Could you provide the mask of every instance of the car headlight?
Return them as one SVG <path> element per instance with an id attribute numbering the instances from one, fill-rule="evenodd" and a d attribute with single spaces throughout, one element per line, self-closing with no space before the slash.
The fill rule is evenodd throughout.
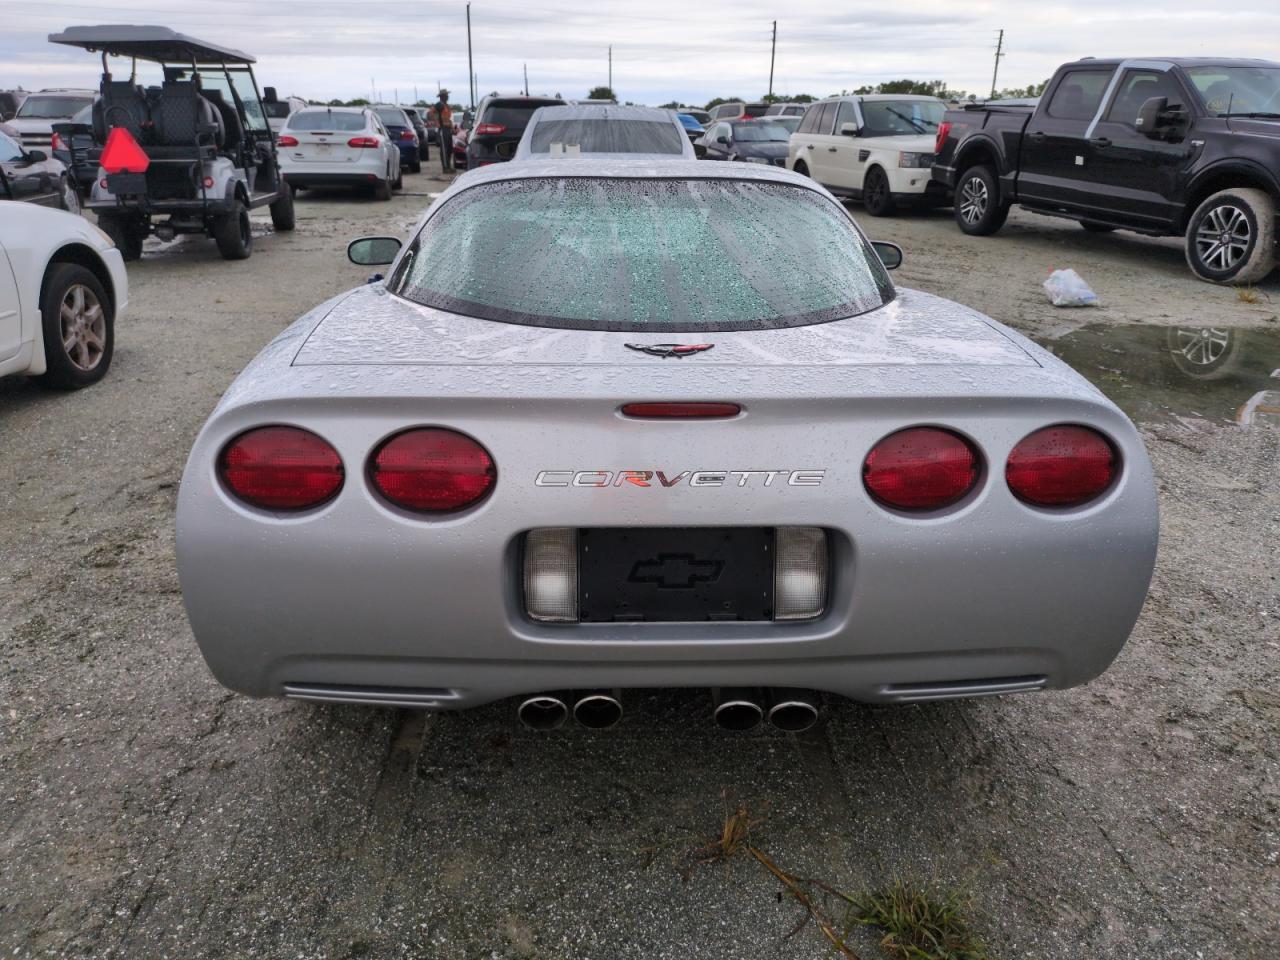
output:
<path id="1" fill-rule="evenodd" d="M 924 168 L 931 167 L 934 162 L 934 155 L 929 153 L 907 152 L 899 152 L 899 168 Z"/>
<path id="2" fill-rule="evenodd" d="M 769 164 L 770 160 L 767 158 L 761 157 L 743 157 L 742 160 L 749 163 Z"/>

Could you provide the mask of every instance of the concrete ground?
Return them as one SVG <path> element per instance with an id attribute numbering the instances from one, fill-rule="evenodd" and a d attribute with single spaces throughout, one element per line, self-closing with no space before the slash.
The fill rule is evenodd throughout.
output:
<path id="1" fill-rule="evenodd" d="M 908 259 L 897 280 L 971 304 L 1065 352 L 1091 336 L 1079 366 L 1140 419 L 1157 472 L 1162 506 L 1162 546 L 1150 598 L 1132 639 L 1108 674 L 1081 689 L 994 700 L 887 709 L 833 702 L 810 733 L 728 735 L 714 728 L 704 691 L 632 693 L 619 729 L 535 734 L 518 727 L 510 703 L 446 715 L 250 700 L 227 693 L 207 674 L 184 617 L 173 559 L 173 508 L 182 466 L 195 433 L 232 377 L 283 327 L 315 303 L 366 278 L 342 253 L 351 236 L 408 229 L 443 182 L 425 173 L 388 204 L 328 192 L 299 195 L 297 232 L 273 236 L 264 216 L 252 260 L 226 264 L 207 240 L 157 246 L 130 268 L 133 301 L 108 379 L 82 394 L 51 394 L 20 378 L 0 381 L 0 957 L 162 958 L 812 958 L 827 952 L 812 926 L 787 937 L 801 915 L 753 860 L 688 869 L 687 850 L 719 832 L 727 805 L 745 804 L 763 818 L 753 837 L 781 866 L 855 892 L 898 878 L 954 884 L 971 896 L 979 930 L 1001 958 L 1258 958 L 1272 956 L 1280 926 L 1280 638 L 1278 430 L 1261 419 L 1246 430 L 1231 422 L 1276 353 L 1280 282 L 1259 287 L 1254 304 L 1191 279 L 1176 242 L 1086 233 L 1072 224 L 1016 213 L 997 238 L 967 238 L 941 213 L 861 221 L 873 236 L 902 243 Z M 1233 374 L 1200 384 L 1155 376 L 1168 328 L 1210 326 L 1238 332 L 1247 354 Z M 1047 305 L 1039 283 L 1053 266 L 1074 266 L 1103 297 L 1100 310 L 1065 312 Z M 853 941 L 864 958 L 879 955 L 872 936 Z"/>

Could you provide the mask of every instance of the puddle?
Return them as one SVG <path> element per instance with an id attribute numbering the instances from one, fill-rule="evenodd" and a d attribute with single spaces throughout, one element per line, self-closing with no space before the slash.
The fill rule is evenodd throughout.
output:
<path id="1" fill-rule="evenodd" d="M 1139 421 L 1200 420 L 1237 423 L 1243 426 L 1265 421 L 1280 423 L 1280 331 L 1271 329 L 1091 324 L 1052 336 L 1034 336 L 1037 341 L 1091 381 L 1132 418 Z"/>

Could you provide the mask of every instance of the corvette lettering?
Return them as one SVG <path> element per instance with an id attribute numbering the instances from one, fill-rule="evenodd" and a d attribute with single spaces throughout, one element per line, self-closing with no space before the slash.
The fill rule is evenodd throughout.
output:
<path id="1" fill-rule="evenodd" d="M 825 469 L 806 470 L 687 470 L 676 472 L 657 470 L 623 470 L 619 471 L 595 470 L 582 471 L 562 470 L 540 471 L 535 478 L 535 487 L 573 487 L 600 488 L 625 486 L 667 488 L 683 485 L 696 488 L 711 487 L 755 487 L 789 486 L 794 487 L 821 486 L 825 476 Z"/>

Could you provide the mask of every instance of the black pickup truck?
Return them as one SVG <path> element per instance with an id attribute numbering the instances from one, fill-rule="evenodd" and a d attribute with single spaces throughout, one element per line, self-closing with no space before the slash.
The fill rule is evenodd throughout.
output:
<path id="1" fill-rule="evenodd" d="M 1037 103 L 971 105 L 947 113 L 938 131 L 933 177 L 954 192 L 956 222 L 965 233 L 989 236 L 1002 226 L 1014 202 L 1034 211 L 1078 220 L 1086 230 L 1101 232 L 1122 228 L 1153 236 L 1185 235 L 1187 261 L 1197 277 L 1217 283 L 1254 283 L 1270 273 L 1276 262 L 1276 211 L 1280 201 L 1280 63 L 1256 60 L 1193 58 L 1084 60 L 1061 66 Z"/>

